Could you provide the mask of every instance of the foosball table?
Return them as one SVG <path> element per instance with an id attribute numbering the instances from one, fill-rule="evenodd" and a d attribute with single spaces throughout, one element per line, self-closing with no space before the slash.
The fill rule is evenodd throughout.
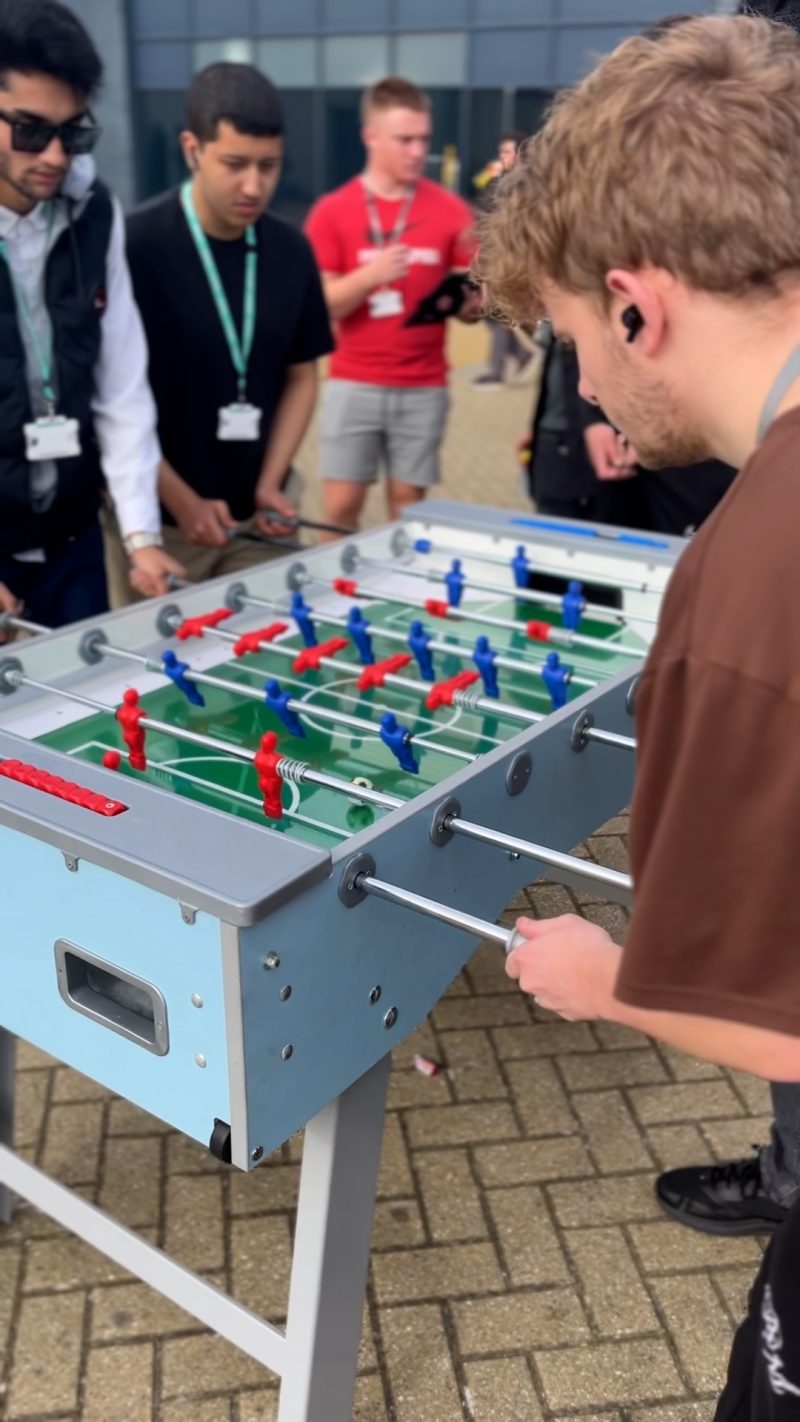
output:
<path id="1" fill-rule="evenodd" d="M 629 801 L 634 771 L 633 699 L 664 589 L 683 541 L 431 501 L 395 525 L 270 561 L 234 580 L 222 579 L 54 632 L 9 617 L 7 627 L 38 633 L 0 646 L 0 830 L 5 928 L 0 949 L 0 1222 L 9 1220 L 14 1190 L 281 1375 L 280 1422 L 346 1422 L 350 1418 L 391 1047 L 422 1022 L 482 938 L 509 952 L 516 935 L 495 921 L 517 891 L 543 873 L 610 898 L 630 899 L 628 877 L 568 851 Z M 306 1130 L 286 1331 L 262 1319 L 12 1152 L 15 1038 L 29 1041 L 200 1142 L 230 1166 L 249 1172 L 302 1126 Z"/>

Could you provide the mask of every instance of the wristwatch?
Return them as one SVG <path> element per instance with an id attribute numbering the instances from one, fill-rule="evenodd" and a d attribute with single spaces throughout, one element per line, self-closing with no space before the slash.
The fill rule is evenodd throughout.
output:
<path id="1" fill-rule="evenodd" d="M 163 547 L 163 538 L 160 532 L 135 532 L 123 538 L 123 543 L 126 553 L 130 555 L 137 551 L 151 547 Z"/>

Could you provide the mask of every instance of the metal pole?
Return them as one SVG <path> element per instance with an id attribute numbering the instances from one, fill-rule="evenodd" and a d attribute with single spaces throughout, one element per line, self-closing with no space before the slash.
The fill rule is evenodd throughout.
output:
<path id="1" fill-rule="evenodd" d="M 503 631 L 518 631 L 527 637 L 527 623 L 515 623 L 508 617 L 493 617 L 488 613 L 471 613 L 460 607 L 449 607 L 445 614 L 445 621 L 472 621 L 486 627 L 502 627 Z M 425 603 L 416 610 L 405 597 L 397 597 L 394 593 L 382 593 L 375 589 L 368 589 L 363 592 L 357 591 L 352 596 L 373 600 L 379 603 L 392 603 L 392 606 L 407 607 L 411 606 L 413 611 L 425 611 Z M 579 675 L 576 670 L 570 673 L 570 679 L 578 687 L 597 687 L 597 680 Z M 544 663 L 531 661 L 530 670 L 540 672 Z M 497 656 L 497 665 L 510 665 L 514 671 L 520 670 L 516 662 L 506 664 Z M 341 592 L 335 586 L 334 593 Z M 349 595 L 340 593 L 341 598 Z"/>
<path id="2" fill-rule="evenodd" d="M 515 837 L 463 819 L 454 814 L 443 819 L 443 828 L 479 842 L 499 848 L 519 856 L 536 860 L 584 879 L 631 894 L 633 889 L 633 882 L 630 876 L 604 866 L 596 864 L 536 843 Z"/>
<path id="3" fill-rule="evenodd" d="M 362 736 L 367 735 L 379 738 L 379 728 L 371 721 L 316 705 L 312 707 L 301 700 L 291 697 L 287 704 L 288 709 L 308 719 L 315 717 L 320 721 L 342 726 Z M 254 688 L 186 666 L 185 674 L 188 680 L 257 701 L 263 705 L 268 706 L 264 693 Z M 151 670 L 166 675 L 160 662 L 126 650 L 100 643 L 97 650 L 102 654 L 107 654 L 144 663 Z M 473 754 L 427 739 L 419 743 L 445 756 L 458 759 L 471 764 L 477 757 Z M 331 659 L 322 659 L 333 667 L 340 665 L 345 669 L 349 669 L 346 663 L 337 664 Z"/>
<path id="4" fill-rule="evenodd" d="M 466 588 L 486 592 L 496 596 L 511 598 L 519 602 L 536 603 L 561 609 L 562 601 L 561 595 L 533 590 L 523 592 L 512 587 L 506 587 L 467 579 Z M 366 559 L 359 556 L 355 565 L 367 565 L 370 570 L 384 571 L 394 575 L 399 574 L 429 582 L 441 582 L 444 576 L 441 570 L 420 570 L 372 559 Z M 585 601 L 584 610 L 594 616 L 600 616 L 606 621 L 610 615 L 618 618 L 623 615 L 603 605 Z M 636 614 L 637 620 L 647 622 L 657 622 L 657 618 Z"/>
<path id="5" fill-rule="evenodd" d="M 366 873 L 356 875 L 355 887 L 370 895 L 383 899 L 464 931 L 475 937 L 490 941 L 501 947 L 508 954 L 527 940 L 515 930 L 506 929 L 498 925 L 378 879 Z"/>
<path id="6" fill-rule="evenodd" d="M 636 752 L 638 742 L 633 738 L 617 733 L 590 726 L 585 729 L 582 734 L 587 740 Z"/>
<path id="7" fill-rule="evenodd" d="M 0 615 L 0 629 L 9 629 L 25 631 L 35 635 L 49 633 L 53 629 L 18 615 L 9 613 Z"/>
<path id="8" fill-rule="evenodd" d="M 653 593 L 658 594 L 662 591 L 653 587 L 650 583 L 624 579 L 617 579 L 601 573 L 573 573 L 559 565 L 542 560 L 542 549 L 537 547 L 535 553 L 531 544 L 518 544 L 517 546 L 525 549 L 526 554 L 530 553 L 532 558 L 531 571 L 561 576 L 568 580 L 574 576 L 579 576 L 588 583 L 636 593 Z M 511 558 L 471 549 L 462 555 L 459 549 L 432 543 L 427 551 L 413 545 L 413 551 L 418 554 L 433 552 L 452 557 L 465 556 L 475 561 L 482 562 L 509 570 L 511 562 Z M 733 0 L 734 5 L 739 0 Z"/>
<path id="9" fill-rule="evenodd" d="M 611 654 L 626 653 L 632 657 L 644 657 L 648 654 L 640 648 L 623 646 L 619 643 L 605 643 L 601 637 L 585 637 L 580 633 L 571 633 L 560 627 L 553 627 L 554 640 L 561 647 L 572 647 L 575 640 L 582 645 L 594 647 Z M 459 657 L 461 661 L 473 661 L 473 648 L 460 641 L 440 641 L 433 636 L 428 644 L 432 651 L 437 651 L 451 657 Z M 518 674 L 540 677 L 540 664 L 522 660 L 518 657 L 506 657 L 500 652 L 494 659 L 499 667 L 506 667 Z M 254 597 L 244 593 L 239 600 L 243 607 L 261 607 L 285 617 L 292 617 L 291 609 L 266 597 Z M 402 631 L 395 631 L 393 627 L 382 627 L 380 623 L 369 623 L 369 636 L 381 638 L 408 647 L 408 639 Z M 333 613 L 319 613 L 314 610 L 314 620 L 331 627 L 340 627 L 348 631 L 347 617 L 338 617 Z M 514 627 L 518 626 L 524 631 L 524 623 L 514 623 Z"/>
<path id="10" fill-rule="evenodd" d="M 0 1026 L 0 1146 L 13 1148 L 15 1093 L 15 1065 L 16 1039 L 14 1035 Z M 12 1223 L 12 1193 L 0 1178 L 0 1225 Z"/>
<path id="11" fill-rule="evenodd" d="M 468 692 L 454 694 L 453 702 L 467 710 L 478 711 L 534 725 L 544 719 L 546 715 L 523 708 L 510 706 L 498 700 L 476 696 Z M 428 692 L 433 685 L 389 672 L 384 679 L 386 684 L 419 694 Z M 331 657 L 320 656 L 320 666 L 359 677 L 365 668 L 360 665 Z M 271 641 L 260 650 L 295 659 L 298 655 L 296 650 Z M 238 640 L 237 634 L 228 632 L 221 628 L 211 627 L 204 629 L 204 635 L 210 635 L 229 642 Z M 540 667 L 521 668 L 515 662 L 497 656 L 497 664 L 531 671 L 540 676 Z M 441 727 L 450 733 L 464 736 L 472 740 L 482 738 L 480 732 L 472 733 L 462 731 L 457 727 Z M 475 757 L 451 749 L 444 752 L 472 761 Z M 445 749 L 431 741 L 425 741 L 430 749 Z M 248 598 L 241 601 L 254 605 L 261 605 L 260 601 Z M 442 650 L 451 650 L 447 643 L 438 644 Z M 306 705 L 298 701 L 297 707 Z M 432 720 L 431 725 L 440 724 Z M 269 607 L 275 604 L 263 603 Z M 585 683 L 592 686 L 597 683 Z"/>
<path id="12" fill-rule="evenodd" d="M 291 758 L 282 756 L 276 768 L 281 778 L 324 786 L 355 800 L 373 804 L 382 808 L 398 808 L 406 803 L 404 800 L 316 771 Z M 177 739 L 220 751 L 251 763 L 255 757 L 254 752 L 225 741 L 144 716 L 139 723 L 147 729 L 159 731 Z M 7 683 L 19 686 L 27 686 L 77 703 L 106 714 L 115 715 L 116 708 L 64 689 L 40 682 L 12 668 L 6 674 Z"/>

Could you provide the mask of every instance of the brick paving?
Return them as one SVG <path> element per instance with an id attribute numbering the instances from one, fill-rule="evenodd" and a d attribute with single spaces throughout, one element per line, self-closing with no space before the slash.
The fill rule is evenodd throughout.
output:
<path id="1" fill-rule="evenodd" d="M 762 1083 L 692 1060 L 613 1025 L 566 1024 L 530 1004 L 506 977 L 498 949 L 482 945 L 424 1025 L 395 1051 L 354 1417 L 365 1422 L 710 1422 L 731 1336 L 761 1254 L 760 1240 L 721 1240 L 684 1230 L 661 1216 L 651 1188 L 656 1170 L 748 1149 L 768 1131 L 769 1094 Z M 12 1225 L 0 1233 L 0 1420 L 37 1422 L 272 1422 L 277 1416 L 276 1381 L 249 1359 L 29 1207 L 19 1205 Z M 275 1322 L 284 1316 L 301 1142 L 293 1139 L 249 1177 L 231 1171 L 160 1123 L 26 1045 L 20 1045 L 18 1146 L 24 1154 Z M 467 365 L 457 371 L 444 486 L 448 495 L 514 506 L 518 496 L 510 446 L 528 418 L 530 389 L 472 396 Z M 508 908 L 540 916 L 576 910 L 620 935 L 626 926 L 624 910 L 540 880 Z M 619 815 L 589 840 L 583 852 L 618 867 L 625 863 L 627 822 Z M 428 1079 L 410 1066 L 417 1051 L 443 1063 L 442 1074 Z"/>

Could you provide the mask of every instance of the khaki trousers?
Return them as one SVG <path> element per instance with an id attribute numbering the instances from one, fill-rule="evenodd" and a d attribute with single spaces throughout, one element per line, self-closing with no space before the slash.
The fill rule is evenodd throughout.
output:
<path id="1" fill-rule="evenodd" d="M 243 539 L 232 539 L 225 547 L 211 548 L 191 544 L 174 525 L 163 526 L 164 550 L 184 567 L 188 579 L 192 582 L 202 582 L 219 576 L 235 574 L 286 554 L 281 549 Z M 111 508 L 104 508 L 101 513 L 106 570 L 110 605 L 114 610 L 144 599 L 130 586 L 128 573 L 129 561 L 123 545 L 116 518 Z M 249 531 L 256 525 L 254 518 L 241 524 L 243 531 Z"/>

